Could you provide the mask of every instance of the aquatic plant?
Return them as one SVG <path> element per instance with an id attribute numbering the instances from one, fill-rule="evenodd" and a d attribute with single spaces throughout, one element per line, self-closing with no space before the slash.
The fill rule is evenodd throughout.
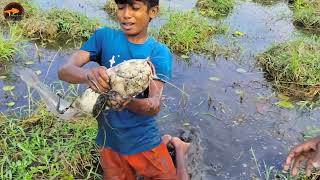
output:
<path id="1" fill-rule="evenodd" d="M 289 96 L 293 96 L 299 99 L 313 99 L 319 94 L 320 90 L 320 42 L 318 38 L 314 37 L 310 38 L 303 38 L 280 44 L 275 45 L 265 52 L 257 56 L 258 61 L 266 72 L 268 77 L 269 78 L 274 81 L 274 86 L 279 90 L 285 94 Z"/>
<path id="2" fill-rule="evenodd" d="M 19 118 L 6 116 L 1 113 L 0 118 L 0 179 L 84 179 L 97 178 L 102 177 L 96 172 L 99 166 L 98 153 L 97 148 L 94 142 L 97 128 L 96 120 L 88 117 L 82 117 L 72 122 L 60 121 L 56 118 L 47 112 L 43 105 L 38 108 L 35 114 L 25 118 Z"/>
<path id="3" fill-rule="evenodd" d="M 235 5 L 235 0 L 198 0 L 196 4 L 196 5 L 199 10 L 200 14 L 205 16 L 217 18 L 218 17 L 222 17 L 228 15 Z"/>
<path id="4" fill-rule="evenodd" d="M 303 27 L 304 29 L 312 31 L 318 33 L 320 33 L 320 1 L 318 0 L 295 0 L 294 3 L 294 18 L 295 24 L 296 24 Z"/>
<path id="5" fill-rule="evenodd" d="M 109 17 L 113 18 L 111 19 L 116 19 L 117 15 L 117 9 L 118 9 L 117 5 L 114 0 L 107 0 L 105 6 L 104 5 L 104 10 L 108 13 Z"/>
<path id="6" fill-rule="evenodd" d="M 218 33 L 222 33 L 224 31 L 223 26 L 214 25 L 213 23 L 209 23 L 209 21 L 198 15 L 193 11 L 189 11 L 185 12 L 171 12 L 169 15 L 169 20 L 160 30 L 158 39 L 168 45 L 172 51 L 182 53 L 197 52 L 206 51 L 210 51 L 214 48 L 209 49 L 207 43 L 210 37 L 211 36 Z"/>

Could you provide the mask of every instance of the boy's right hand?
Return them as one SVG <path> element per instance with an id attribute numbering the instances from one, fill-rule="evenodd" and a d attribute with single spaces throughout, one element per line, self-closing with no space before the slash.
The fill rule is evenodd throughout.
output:
<path id="1" fill-rule="evenodd" d="M 296 146 L 292 148 L 288 156 L 284 165 L 284 170 L 286 171 L 290 169 L 291 169 L 291 174 L 294 176 L 298 175 L 300 168 L 301 163 L 302 163 L 307 160 L 306 169 L 306 175 L 309 176 L 311 175 L 311 172 L 313 168 L 320 168 L 320 137 L 316 137 Z"/>
<path id="2" fill-rule="evenodd" d="M 106 92 L 110 90 L 109 81 L 109 77 L 107 72 L 107 68 L 103 66 L 100 66 L 95 68 L 89 69 L 87 70 L 85 76 L 86 80 L 86 84 L 89 85 L 92 90 L 100 94 Z"/>

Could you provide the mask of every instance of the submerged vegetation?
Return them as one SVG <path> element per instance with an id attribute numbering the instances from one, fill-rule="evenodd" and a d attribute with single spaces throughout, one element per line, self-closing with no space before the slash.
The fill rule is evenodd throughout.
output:
<path id="1" fill-rule="evenodd" d="M 200 14 L 205 16 L 217 18 L 218 17 L 222 17 L 228 15 L 235 5 L 235 0 L 198 0 L 196 6 L 198 7 Z"/>
<path id="2" fill-rule="evenodd" d="M 159 36 L 159 40 L 167 44 L 172 51 L 186 54 L 190 52 L 213 51 L 215 50 L 213 48 L 209 49 L 208 44 L 209 38 L 213 35 L 218 33 L 222 33 L 225 29 L 221 24 L 220 26 L 214 25 L 202 17 L 198 15 L 193 11 L 189 11 L 187 12 L 171 12 L 169 17 L 169 21 L 160 29 Z"/>
<path id="3" fill-rule="evenodd" d="M 320 33 L 320 1 L 318 0 L 295 0 L 294 3 L 294 19 L 295 23 L 303 27 L 304 29 Z"/>
<path id="4" fill-rule="evenodd" d="M 44 105 L 40 107 L 33 116 L 22 119 L 3 115 L 0 115 L 0 178 L 3 179 L 71 179 L 77 178 L 82 179 L 94 177 L 99 177 L 98 172 L 99 164 L 97 148 L 94 142 L 97 128 L 96 122 L 93 118 L 87 117 L 83 117 L 71 122 L 60 121 L 46 111 Z"/>
<path id="5" fill-rule="evenodd" d="M 275 87 L 281 91 L 285 94 L 291 96 L 301 99 L 314 99 L 319 94 L 320 90 L 320 42 L 318 38 L 314 37 L 315 38 L 305 38 L 285 43 L 280 44 L 272 47 L 266 52 L 262 54 L 257 57 L 259 63 L 261 64 L 268 75 L 275 83 Z"/>

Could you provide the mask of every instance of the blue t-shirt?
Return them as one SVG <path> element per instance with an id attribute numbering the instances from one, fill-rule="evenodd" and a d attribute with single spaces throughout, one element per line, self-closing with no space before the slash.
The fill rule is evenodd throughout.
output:
<path id="1" fill-rule="evenodd" d="M 84 45 L 81 49 L 90 53 L 90 61 L 94 61 L 105 67 L 110 68 L 110 65 L 114 66 L 126 60 L 133 59 L 145 59 L 149 57 L 154 65 L 159 78 L 166 81 L 171 79 L 172 63 L 172 55 L 169 49 L 165 45 L 158 42 L 154 39 L 150 37 L 142 44 L 135 44 L 128 41 L 126 35 L 121 31 L 108 28 L 105 27 L 96 31 Z M 111 148 L 112 150 L 124 155 L 130 155 L 149 150 L 157 146 L 161 143 L 161 138 L 154 116 L 139 115 L 127 109 L 125 109 L 121 112 L 110 110 L 102 112 L 98 118 L 98 125 L 99 129 L 96 141 L 98 145 Z M 145 92 L 136 97 L 140 98 L 146 98 L 148 93 L 149 92 Z"/>

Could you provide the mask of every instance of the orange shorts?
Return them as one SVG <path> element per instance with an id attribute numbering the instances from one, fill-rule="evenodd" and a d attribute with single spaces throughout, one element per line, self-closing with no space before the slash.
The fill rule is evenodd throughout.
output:
<path id="1" fill-rule="evenodd" d="M 121 155 L 118 153 L 113 151 L 109 148 L 104 148 L 100 149 L 101 160 L 101 164 L 104 172 L 104 180 L 136 180 L 138 176 L 142 176 L 146 179 L 161 180 L 177 180 L 176 170 L 174 166 L 173 162 L 167 149 L 166 145 L 161 143 L 159 146 L 151 150 L 136 154 L 132 155 Z"/>

